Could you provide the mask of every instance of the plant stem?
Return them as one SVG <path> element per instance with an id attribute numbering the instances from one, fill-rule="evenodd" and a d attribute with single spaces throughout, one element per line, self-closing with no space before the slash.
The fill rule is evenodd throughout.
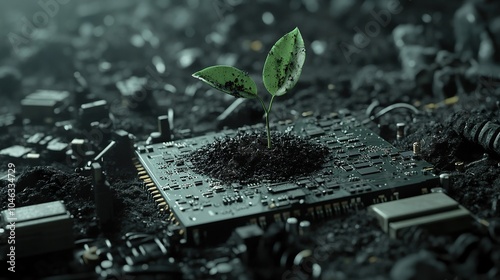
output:
<path id="1" fill-rule="evenodd" d="M 267 112 L 269 113 L 271 110 L 275 96 L 276 95 L 273 95 L 270 101 L 269 106 Z"/>
<path id="2" fill-rule="evenodd" d="M 266 107 L 261 97 L 257 95 L 257 97 L 261 104 L 264 110 L 265 114 L 266 131 L 267 135 L 267 147 L 270 148 L 271 148 L 271 139 L 269 121 L 269 113 L 271 106 L 272 108 L 272 104 L 274 97 L 274 95 L 272 98 L 269 105 L 269 108 Z"/>
<path id="3" fill-rule="evenodd" d="M 268 147 L 270 150 L 271 146 L 271 139 L 269 123 L 269 114 L 271 110 L 275 96 L 274 94 L 271 99 L 268 107 L 267 110 L 265 117 L 266 121 L 266 126 L 268 142 Z"/>
<path id="4" fill-rule="evenodd" d="M 269 123 L 269 119 L 268 117 L 269 113 L 267 111 L 265 114 L 266 129 L 267 135 L 267 146 L 269 150 L 271 147 L 271 139 Z"/>

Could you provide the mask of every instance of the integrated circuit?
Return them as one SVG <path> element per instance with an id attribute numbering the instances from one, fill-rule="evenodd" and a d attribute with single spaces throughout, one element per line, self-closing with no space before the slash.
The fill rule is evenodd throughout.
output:
<path id="1" fill-rule="evenodd" d="M 282 182 L 264 182 L 248 184 L 227 183 L 196 173 L 191 162 L 185 158 L 187 154 L 222 137 L 231 137 L 242 131 L 253 131 L 263 129 L 261 125 L 245 127 L 238 130 L 227 130 L 193 138 L 148 145 L 138 145 L 136 152 L 137 160 L 136 165 L 140 177 L 160 209 L 172 223 L 178 225 L 187 239 L 196 243 L 221 234 L 223 230 L 250 223 L 256 223 L 264 227 L 271 222 L 285 220 L 289 217 L 300 217 L 312 220 L 323 219 L 357 209 L 363 209 L 369 205 L 425 193 L 438 184 L 438 178 L 432 172 L 432 166 L 410 152 L 399 150 L 365 127 L 355 117 L 333 114 L 325 117 L 304 117 L 293 122 L 285 121 L 273 124 L 272 130 L 293 133 L 314 142 L 327 146 L 330 151 L 330 157 L 319 172 Z"/>

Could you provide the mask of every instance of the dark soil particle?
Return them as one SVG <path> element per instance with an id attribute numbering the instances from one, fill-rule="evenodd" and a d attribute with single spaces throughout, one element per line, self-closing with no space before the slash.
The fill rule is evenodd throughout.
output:
<path id="1" fill-rule="evenodd" d="M 226 137 L 204 146 L 190 154 L 188 158 L 199 173 L 218 179 L 224 182 L 256 182 L 264 180 L 275 182 L 288 180 L 293 177 L 305 175 L 319 170 L 328 158 L 329 152 L 328 147 L 312 142 L 291 134 L 271 133 L 272 147 L 268 149 L 266 133 L 260 132 L 245 133 L 240 132 L 234 137 Z"/>

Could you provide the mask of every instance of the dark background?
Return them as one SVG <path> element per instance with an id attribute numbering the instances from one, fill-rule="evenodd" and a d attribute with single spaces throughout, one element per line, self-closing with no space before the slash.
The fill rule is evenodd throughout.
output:
<path id="1" fill-rule="evenodd" d="M 402 150 L 410 150 L 414 142 L 421 141 L 423 158 L 434 165 L 436 173 L 449 172 L 455 176 L 447 193 L 482 219 L 494 224 L 499 217 L 499 161 L 497 153 L 467 139 L 467 132 L 453 129 L 458 118 L 498 122 L 500 17 L 500 6 L 493 1 L 267 1 L 216 0 L 211 1 L 53 1 L 12 1 L 0 3 L 0 93 L 2 120 L 14 118 L 13 122 L 1 122 L 0 149 L 21 144 L 35 131 L 51 133 L 69 142 L 73 137 L 85 135 L 80 128 L 68 134 L 62 133 L 51 124 L 39 124 L 25 120 L 19 104 L 23 97 L 39 89 L 68 90 L 74 95 L 80 85 L 73 77 L 77 71 L 87 80 L 87 90 L 69 109 L 69 119 L 74 117 L 80 102 L 104 99 L 109 103 L 115 129 L 123 129 L 135 135 L 137 141 L 145 141 L 156 128 L 156 117 L 174 110 L 174 133 L 180 137 L 187 128 L 192 135 L 233 127 L 263 122 L 258 102 L 243 102 L 227 120 L 216 119 L 235 99 L 219 93 L 191 77 L 193 72 L 215 64 L 228 64 L 247 71 L 257 82 L 261 96 L 266 96 L 261 85 L 261 70 L 268 51 L 277 39 L 298 26 L 306 44 L 307 55 L 300 80 L 292 92 L 276 100 L 271 117 L 275 120 L 289 119 L 309 110 L 319 116 L 347 108 L 368 119 L 364 112 L 372 102 L 377 101 L 376 111 L 401 101 L 418 107 L 419 115 L 407 110 L 393 110 L 366 125 Z M 478 276 L 494 279 L 499 276 L 498 229 L 477 226 L 470 232 L 454 236 L 434 236 L 417 229 L 402 240 L 391 239 L 379 229 L 373 219 L 362 211 L 317 224 L 312 232 L 313 248 L 330 248 L 319 261 L 324 279 L 465 279 Z M 2 167 L 15 161 L 18 174 L 18 206 L 63 199 L 75 218 L 75 235 L 77 239 L 97 237 L 90 179 L 75 171 L 76 163 L 54 159 L 44 153 L 38 163 L 1 156 Z M 105 166 L 115 196 L 117 217 L 114 226 L 105 234 L 118 246 L 123 243 L 121 237 L 128 232 L 159 233 L 165 228 L 130 165 L 121 166 L 111 155 Z M 205 263 L 223 255 L 222 251 L 231 245 L 213 245 L 221 251 L 218 257 L 194 248 L 177 259 L 185 278 L 209 277 Z M 291 268 L 277 267 L 264 269 L 233 263 L 234 269 L 229 279 L 297 277 L 300 273 L 286 274 Z M 56 257 L 45 259 L 28 273 L 38 277 L 77 272 L 63 260 Z M 147 94 L 130 98 L 121 93 L 116 84 L 133 76 L 145 78 Z M 398 122 L 406 122 L 406 138 L 397 142 L 395 129 Z M 464 162 L 466 169 L 457 173 L 455 162 Z M 94 143 L 96 152 L 105 147 L 105 142 Z M 6 209 L 6 200 L 0 200 L 2 209 Z M 62 267 L 57 271 L 49 262 Z M 489 260 L 479 263 L 480 256 Z"/>

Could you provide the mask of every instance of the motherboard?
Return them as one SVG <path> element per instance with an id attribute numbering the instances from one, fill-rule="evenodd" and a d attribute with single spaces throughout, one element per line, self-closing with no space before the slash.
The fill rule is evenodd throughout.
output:
<path id="1" fill-rule="evenodd" d="M 425 193 L 438 185 L 439 180 L 432 172 L 433 166 L 419 158 L 415 151 L 400 151 L 364 126 L 354 117 L 349 114 L 340 114 L 334 113 L 324 117 L 302 117 L 294 121 L 283 121 L 275 124 L 271 129 L 284 133 L 288 133 L 328 147 L 328 160 L 318 172 L 284 181 L 263 181 L 258 183 L 224 182 L 199 173 L 189 159 L 190 153 L 203 146 L 225 137 L 233 137 L 238 133 L 250 133 L 256 130 L 263 129 L 261 125 L 244 127 L 237 130 L 228 130 L 192 138 L 146 145 L 139 145 L 136 150 L 136 167 L 145 187 L 157 204 L 160 212 L 164 213 L 164 217 L 178 226 L 178 232 L 196 244 L 215 237 L 223 236 L 223 231 L 249 223 L 259 224 L 262 228 L 275 221 L 285 221 L 288 217 L 304 218 L 311 220 L 323 219 L 357 209 L 363 209 L 369 205 Z"/>

